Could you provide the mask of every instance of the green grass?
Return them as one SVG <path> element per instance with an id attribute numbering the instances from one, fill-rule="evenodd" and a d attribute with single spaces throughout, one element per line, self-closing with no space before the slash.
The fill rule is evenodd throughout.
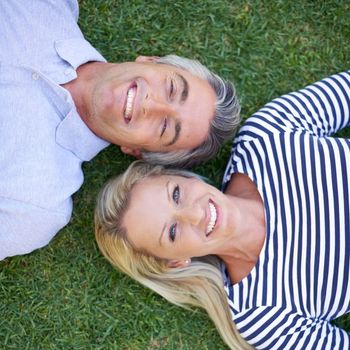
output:
<path id="1" fill-rule="evenodd" d="M 350 45 L 350 1 L 281 1 L 213 1 L 209 0 L 195 1 L 117 1 L 81 0 L 80 25 L 86 37 L 110 61 L 134 60 L 137 55 L 162 55 L 172 53 L 197 58 L 224 77 L 234 80 L 242 103 L 242 116 L 246 118 L 270 99 L 342 70 L 349 69 Z M 74 213 L 70 224 L 60 232 L 50 245 L 27 256 L 10 258 L 0 262 L 0 349 L 131 349 L 226 349 L 210 320 L 202 311 L 190 312 L 171 305 L 153 293 L 112 269 L 99 253 L 94 241 L 92 220 L 95 196 L 103 183 L 110 177 L 123 171 L 131 161 L 129 157 L 122 155 L 117 148 L 112 146 L 102 152 L 90 163 L 84 165 L 85 183 L 74 197 Z M 195 169 L 219 185 L 230 148 L 227 144 L 216 159 Z M 336 322 L 350 332 L 350 316 L 344 316 Z M 350 138 L 350 133 L 347 129 L 341 136 Z"/>

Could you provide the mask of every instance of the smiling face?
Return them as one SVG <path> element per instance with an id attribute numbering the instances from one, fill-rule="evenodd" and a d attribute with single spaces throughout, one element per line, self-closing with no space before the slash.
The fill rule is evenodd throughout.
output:
<path id="1" fill-rule="evenodd" d="M 215 94 L 208 82 L 186 71 L 170 65 L 145 62 L 144 58 L 139 62 L 128 62 L 120 64 L 111 64 L 100 74 L 92 89 L 92 100 L 87 124 L 94 133 L 112 143 L 122 146 L 122 150 L 128 153 L 141 149 L 152 151 L 166 152 L 182 149 L 192 149 L 200 145 L 207 137 L 210 127 L 210 123 L 214 116 Z"/>
<path id="2" fill-rule="evenodd" d="M 131 192 L 129 207 L 125 213 L 122 223 L 126 229 L 128 238 L 137 249 L 145 250 L 152 255 L 169 260 L 176 259 L 180 260 L 212 254 L 220 254 L 225 248 L 234 228 L 234 219 L 229 202 L 225 195 L 215 188 L 196 178 L 188 178 L 177 176 L 161 175 L 163 176 L 150 177 L 142 180 L 135 185 Z"/>

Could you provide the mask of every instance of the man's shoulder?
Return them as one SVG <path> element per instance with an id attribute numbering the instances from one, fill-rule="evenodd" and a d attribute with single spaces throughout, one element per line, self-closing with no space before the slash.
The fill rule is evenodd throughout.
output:
<path id="1" fill-rule="evenodd" d="M 60 40 L 72 37 L 82 37 L 82 34 L 77 24 L 79 10 L 77 2 L 72 0 L 58 1 L 33 1 L 18 0 L 14 1 L 0 1 L 0 21 L 1 25 L 0 48 L 0 61 L 15 63 L 20 63 L 33 64 L 42 60 L 47 59 L 47 55 L 53 50 L 53 41 Z"/>
<path id="2" fill-rule="evenodd" d="M 48 244 L 58 231 L 68 223 L 70 219 L 72 210 L 71 199 L 61 208 L 52 209 L 48 208 L 44 208 L 30 203 L 0 196 L 0 260 L 10 256 L 26 254 L 34 250 L 42 247 Z"/>

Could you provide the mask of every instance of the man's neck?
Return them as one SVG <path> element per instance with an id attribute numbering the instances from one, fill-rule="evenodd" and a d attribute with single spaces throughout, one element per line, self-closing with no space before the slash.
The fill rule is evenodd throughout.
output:
<path id="1" fill-rule="evenodd" d="M 92 101 L 91 101 L 94 82 L 99 73 L 105 68 L 108 63 L 102 62 L 88 62 L 76 68 L 77 78 L 67 83 L 60 85 L 69 91 L 72 97 L 78 113 L 84 122 L 86 120 L 91 112 Z"/>

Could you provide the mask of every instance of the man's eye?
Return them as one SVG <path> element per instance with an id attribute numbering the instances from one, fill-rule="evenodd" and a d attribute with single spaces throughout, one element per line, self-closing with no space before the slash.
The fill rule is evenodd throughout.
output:
<path id="1" fill-rule="evenodd" d="M 177 204 L 179 203 L 180 195 L 180 190 L 178 185 L 176 185 L 173 191 L 172 196 L 175 203 Z"/>
<path id="2" fill-rule="evenodd" d="M 173 242 L 175 241 L 177 228 L 177 224 L 173 224 L 173 226 L 172 224 L 169 230 L 169 239 Z"/>
<path id="3" fill-rule="evenodd" d="M 170 99 L 173 99 L 176 93 L 176 87 L 175 83 L 173 79 L 170 80 L 170 84 L 169 95 Z"/>
<path id="4" fill-rule="evenodd" d="M 170 97 L 172 97 L 174 92 L 174 83 L 172 79 L 171 78 L 170 85 Z"/>
<path id="5" fill-rule="evenodd" d="M 163 123 L 162 132 L 161 130 L 161 135 L 159 136 L 163 137 L 162 136 L 166 130 L 167 126 L 167 118 L 166 116 Z"/>

